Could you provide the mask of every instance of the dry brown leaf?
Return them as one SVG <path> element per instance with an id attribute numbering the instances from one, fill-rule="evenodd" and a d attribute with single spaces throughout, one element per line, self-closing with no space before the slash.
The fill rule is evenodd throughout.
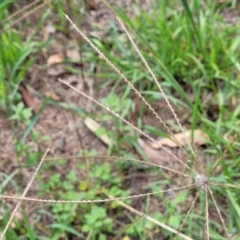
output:
<path id="1" fill-rule="evenodd" d="M 139 147 L 140 146 L 146 154 L 149 159 L 154 163 L 156 164 L 160 164 L 164 162 L 164 159 L 161 154 L 158 150 L 154 149 L 150 146 L 145 141 L 140 138 L 138 140 Z"/>
<path id="2" fill-rule="evenodd" d="M 99 1 L 100 0 L 90 0 L 86 1 L 86 6 L 88 10 L 97 10 L 98 9 Z"/>
<path id="3" fill-rule="evenodd" d="M 61 54 L 56 54 L 49 56 L 49 58 L 47 59 L 47 63 L 50 64 L 54 64 L 63 62 L 64 58 L 65 57 Z"/>
<path id="4" fill-rule="evenodd" d="M 32 95 L 22 86 L 20 86 L 19 90 L 22 96 L 24 103 L 33 110 L 34 113 L 38 112 L 38 111 L 40 107 L 40 106 L 34 97 L 32 97 Z"/>
<path id="5" fill-rule="evenodd" d="M 65 66 L 63 64 L 60 64 L 52 66 L 51 67 L 47 69 L 47 75 L 52 76 L 58 76 L 66 72 Z"/>
<path id="6" fill-rule="evenodd" d="M 50 34 L 52 34 L 56 32 L 56 28 L 51 24 L 53 23 L 48 23 L 46 27 L 44 28 L 43 33 L 43 40 L 44 42 L 48 41 Z"/>
<path id="7" fill-rule="evenodd" d="M 72 74 L 73 75 L 69 75 L 64 78 L 64 82 L 65 81 L 70 84 L 73 85 L 78 83 L 79 81 L 79 76 Z"/>
<path id="8" fill-rule="evenodd" d="M 56 101 L 59 101 L 60 99 L 60 97 L 55 94 L 55 93 L 51 91 L 47 91 L 43 94 L 47 97 L 51 97 L 50 98 Z"/>
<path id="9" fill-rule="evenodd" d="M 109 146 L 110 145 L 110 141 L 109 137 L 105 134 L 99 134 L 100 129 L 103 129 L 97 122 L 92 119 L 88 117 L 84 120 L 84 122 L 88 129 L 92 132 L 99 138 L 107 145 Z"/>
<path id="10" fill-rule="evenodd" d="M 159 140 L 156 141 L 158 142 L 150 143 L 150 144 L 152 148 L 157 149 L 164 145 L 172 148 L 180 146 L 183 146 L 188 144 L 186 140 L 187 139 L 191 144 L 192 135 L 192 131 L 190 130 L 183 133 L 174 134 L 174 136 L 177 141 L 177 142 L 172 140 L 169 138 L 163 138 Z M 210 140 L 208 135 L 201 130 L 199 129 L 197 129 L 193 131 L 193 143 L 197 145 L 198 146 L 205 144 Z"/>
<path id="11" fill-rule="evenodd" d="M 79 61 L 80 59 L 80 54 L 78 50 L 76 49 L 67 49 L 66 52 L 66 56 L 73 61 Z"/>
<path id="12" fill-rule="evenodd" d="M 22 213 L 19 211 L 17 211 L 14 216 L 19 222 L 22 222 L 23 218 Z M 13 221 L 12 220 L 11 227 L 13 228 L 17 227 L 16 226 L 15 222 Z"/>

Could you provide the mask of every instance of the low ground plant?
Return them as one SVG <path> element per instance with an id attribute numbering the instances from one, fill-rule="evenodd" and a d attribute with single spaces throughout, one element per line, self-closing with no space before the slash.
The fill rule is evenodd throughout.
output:
<path id="1" fill-rule="evenodd" d="M 7 177 L 1 169 L 2 179 L 0 200 L 4 209 L 10 209 L 8 200 L 16 202 L 14 209 L 5 211 L 1 220 L 2 239 L 21 239 L 21 236 L 30 239 L 68 239 L 72 237 L 81 239 L 238 239 L 240 230 L 239 166 L 240 160 L 238 156 L 239 144 L 239 94 L 239 66 L 238 61 L 240 40 L 238 36 L 239 29 L 234 25 L 228 25 L 220 15 L 223 8 L 236 7 L 234 2 L 219 3 L 181 0 L 183 1 L 159 1 L 147 11 L 137 4 L 133 4 L 135 11 L 134 17 L 130 18 L 128 13 L 119 7 L 106 5 L 114 12 L 118 21 L 113 21 L 109 31 L 110 37 L 105 40 L 89 37 L 81 31 L 68 15 L 62 14 L 63 4 L 56 4 L 61 20 L 61 27 L 69 25 L 69 32 L 75 31 L 88 45 L 84 45 L 83 60 L 90 65 L 99 66 L 96 76 L 104 80 L 103 87 L 110 90 L 106 96 L 99 100 L 72 84 L 59 77 L 60 85 L 68 88 L 101 107 L 101 114 L 93 116 L 97 122 L 102 121 L 104 128 L 98 129 L 95 134 L 109 144 L 109 152 L 113 156 L 102 156 L 97 152 L 71 156 L 47 158 L 50 149 L 46 150 L 41 160 L 36 164 L 37 155 L 28 165 L 35 168 L 26 185 L 14 188 L 19 195 L 9 194 L 8 190 L 19 184 L 11 175 Z M 14 65 L 16 57 L 10 61 L 13 65 L 7 65 L 8 61 L 2 61 L 2 68 L 9 72 L 2 72 L 4 80 L 9 75 L 9 81 L 3 81 L 0 99 L 4 104 L 8 116 L 18 129 L 24 124 L 28 134 L 36 122 L 28 108 L 24 107 L 17 90 L 32 62 L 26 56 L 44 46 L 34 43 L 34 48 L 27 48 L 26 53 L 17 54 L 19 66 Z M 16 218 L 21 202 L 26 209 L 30 202 L 41 204 L 33 225 L 23 208 L 22 218 Z M 196 131 L 201 130 L 204 147 L 196 139 Z M 32 151 L 22 145 L 17 156 L 22 155 Z M 35 177 L 38 184 L 28 196 Z M 86 73 L 90 78 L 94 72 L 90 66 Z M 161 144 L 157 137 L 168 140 L 167 144 Z M 2 47 L 4 57 L 8 56 L 6 47 Z M 83 112 L 84 117 L 91 115 L 87 112 Z M 16 47 L 20 52 L 26 48 Z M 176 146 L 171 148 L 169 141 Z M 63 33 L 66 29 L 59 28 Z M 177 133 L 182 135 L 179 140 Z M 52 224 L 44 226 L 45 222 Z"/>

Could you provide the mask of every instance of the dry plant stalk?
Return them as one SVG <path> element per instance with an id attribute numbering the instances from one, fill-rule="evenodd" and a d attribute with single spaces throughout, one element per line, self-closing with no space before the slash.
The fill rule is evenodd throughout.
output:
<path id="1" fill-rule="evenodd" d="M 73 27 L 90 46 L 99 54 L 100 58 L 104 60 L 126 83 L 130 86 L 135 93 L 144 103 L 155 116 L 163 125 L 173 139 L 177 142 L 172 132 L 143 96 L 141 94 L 121 72 L 90 40 L 72 21 L 66 14 L 65 16 Z M 189 166 L 185 164 L 182 160 L 175 157 L 174 158 L 182 164 L 189 170 L 194 173 L 194 177 L 196 186 L 205 191 L 205 238 L 209 240 L 209 224 L 208 201 L 208 190 L 211 183 L 208 178 L 199 171 L 197 163 L 197 158 L 194 152 L 192 147 L 185 136 L 185 139 L 189 146 L 194 157 L 194 165 L 195 169 L 192 170 Z M 135 44 L 132 38 L 122 22 L 119 18 L 117 18 L 120 24 L 127 35 L 134 48 L 149 72 L 152 76 L 155 82 L 163 96 L 165 101 L 173 115 L 181 130 L 184 136 L 184 131 L 178 118 L 174 110 L 162 88 L 153 72 L 149 66 L 141 53 L 138 48 Z M 96 100 L 92 98 L 83 92 L 77 89 L 66 82 L 58 80 L 90 100 L 96 104 L 100 106 L 115 116 L 130 126 L 135 130 L 157 144 L 157 142 L 144 132 L 123 118 L 117 113 L 110 109 L 109 107 L 105 106 Z M 217 204 L 215 204 L 220 219 L 224 227 L 225 232 L 228 239 L 230 238 L 229 234 Z M 190 209 L 189 209 L 183 222 L 180 227 L 182 228 L 194 205 L 197 199 L 196 197 L 192 202 Z M 171 155 L 173 154 L 161 145 L 158 146 Z M 214 172 L 215 168 L 211 171 Z M 180 149 L 181 147 L 179 143 Z M 187 161 L 190 162 L 190 160 Z"/>
<path id="2" fill-rule="evenodd" d="M 43 163 L 46 156 L 50 149 L 48 148 L 45 152 L 35 171 L 33 175 L 25 189 L 21 196 L 23 198 L 25 197 L 29 190 L 35 178 Z M 15 215 L 22 202 L 21 199 L 19 199 L 17 200 L 19 200 L 12 213 L 2 233 L 0 236 L 0 240 L 4 240 L 3 239 L 9 227 L 12 222 Z M 16 199 L 18 198 L 14 197 L 14 199 Z"/>
<path id="3" fill-rule="evenodd" d="M 35 0 L 24 7 L 15 12 L 11 15 L 2 21 L 1 24 L 5 24 L 4 23 L 9 21 L 17 17 L 17 19 L 15 20 L 13 20 L 13 22 L 3 29 L 3 32 L 12 27 L 16 24 L 20 22 L 27 17 L 33 13 L 37 11 L 41 8 L 47 4 L 50 4 L 50 0 L 44 0 L 41 4 L 41 0 Z M 24 12 L 27 12 L 21 16 L 20 13 L 21 14 Z"/>
<path id="4" fill-rule="evenodd" d="M 139 216 L 148 220 L 176 235 L 175 240 L 179 237 L 187 240 L 192 239 L 181 232 L 181 231 L 189 216 L 198 198 L 201 191 L 204 191 L 205 195 L 205 239 L 210 239 L 209 226 L 209 209 L 208 198 L 210 192 L 211 199 L 212 198 L 220 220 L 223 226 L 227 238 L 230 239 L 230 236 L 220 210 L 216 201 L 210 188 L 211 185 L 225 187 L 237 188 L 240 189 L 240 185 L 226 184 L 219 184 L 210 181 L 209 177 L 202 174 L 198 168 L 197 159 L 192 147 L 186 137 L 189 147 L 194 158 L 194 167 L 193 169 L 176 156 L 171 151 L 160 145 L 159 146 L 187 169 L 190 173 L 188 174 L 157 164 L 139 160 L 122 158 L 117 156 L 97 156 L 103 158 L 110 158 L 114 160 L 119 160 L 131 161 L 167 170 L 173 172 L 186 178 L 190 178 L 194 180 L 194 184 L 187 186 L 180 187 L 159 191 L 116 198 L 118 197 L 107 196 L 110 198 L 91 200 L 72 200 L 68 201 L 62 200 L 54 200 L 25 197 L 31 185 L 33 180 L 40 168 L 47 154 L 48 150 L 45 153 L 36 170 L 23 193 L 20 197 L 18 196 L 0 195 L 0 198 L 13 199 L 19 200 L 1 236 L 0 240 L 4 238 L 6 232 L 14 216 L 22 201 L 30 201 L 52 203 L 99 203 L 112 201 L 116 201 L 123 206 Z M 195 198 L 193 199 L 184 219 L 181 224 L 178 230 L 172 228 L 148 216 L 125 204 L 121 200 L 136 198 L 154 195 L 160 193 L 174 191 L 178 191 L 181 193 L 194 187 L 198 188 L 198 192 Z M 81 36 L 99 55 L 132 89 L 135 93 L 163 125 L 173 139 L 177 142 L 173 134 L 167 125 L 142 95 L 123 74 L 91 41 L 72 21 L 66 14 L 65 16 L 73 27 Z M 128 31 L 119 18 L 117 19 L 127 35 L 134 48 L 154 80 L 165 100 L 169 109 L 174 117 L 182 132 L 184 135 L 184 130 L 172 106 L 156 77 L 134 42 Z M 59 81 L 106 110 L 144 136 L 154 143 L 158 144 L 155 140 L 143 131 L 135 126 L 108 107 L 105 106 L 82 91 L 74 87 L 68 83 L 60 79 Z M 186 153 L 179 143 L 179 147 Z M 216 167 L 214 167 L 211 174 L 215 171 Z M 54 161 L 57 159 L 47 159 Z M 188 160 L 188 164 L 193 161 Z M 219 163 L 221 159 L 216 161 Z"/>

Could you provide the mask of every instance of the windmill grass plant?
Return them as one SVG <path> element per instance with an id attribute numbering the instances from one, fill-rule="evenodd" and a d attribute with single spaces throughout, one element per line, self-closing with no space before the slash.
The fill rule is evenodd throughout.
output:
<path id="1" fill-rule="evenodd" d="M 116 156 L 101 156 L 87 152 L 84 156 L 74 156 L 48 159 L 46 150 L 21 196 L 6 194 L 2 188 L 0 198 L 4 205 L 8 199 L 16 202 L 16 206 L 1 219 L 1 231 L 0 239 L 21 239 L 15 229 L 25 229 L 25 236 L 29 239 L 68 239 L 69 234 L 77 239 L 240 239 L 240 211 L 239 148 L 239 69 L 239 30 L 236 26 L 227 24 L 220 16 L 221 8 L 234 6 L 234 1 L 221 5 L 207 1 L 160 1 L 148 12 L 133 4 L 137 13 L 131 19 L 126 12 L 118 7 L 112 7 L 105 3 L 115 14 L 117 19 L 112 25 L 113 38 L 105 42 L 86 36 L 67 14 L 60 15 L 70 23 L 69 31 L 75 31 L 86 43 L 87 54 L 83 59 L 93 64 L 102 66 L 97 77 L 107 79 L 102 86 L 112 89 L 108 97 L 100 101 L 62 79 L 58 79 L 61 84 L 101 107 L 103 111 L 100 119 L 106 120 L 109 125 L 116 126 L 110 151 Z M 21 203 L 34 202 L 50 208 L 56 221 L 51 226 L 49 236 L 41 236 L 34 231 L 35 227 L 31 225 L 29 218 L 23 214 L 24 227 L 17 221 L 13 222 Z M 73 159 L 78 160 L 83 178 L 79 177 L 74 170 L 69 170 L 64 177 L 56 172 L 44 182 L 41 178 L 41 169 L 47 171 L 55 166 L 61 167 Z M 134 178 L 133 173 L 142 173 L 150 179 L 142 185 L 138 183 L 128 189 L 123 188 L 124 171 L 137 171 L 129 174 L 130 178 Z M 159 148 L 159 161 L 154 162 L 149 159 L 139 145 L 140 137 Z M 199 128 L 210 137 L 205 147 L 197 147 L 194 138 L 194 131 Z M 35 177 L 41 183 L 42 196 L 27 197 Z M 181 154 L 159 143 L 156 136 L 167 137 L 176 143 Z M 146 112 L 155 119 L 156 127 L 144 123 L 143 119 Z M 155 110 L 158 103 L 172 115 L 167 122 L 163 113 Z M 122 147 L 131 144 L 137 149 L 138 154 L 134 154 Z M 139 118 L 134 123 L 130 116 L 137 109 Z M 182 133 L 184 144 L 176 138 L 175 132 Z M 141 100 L 141 105 L 137 108 L 132 99 Z M 187 114 L 187 120 L 183 124 L 181 112 Z M 186 130 L 191 130 L 192 138 L 187 137 Z M 118 99 L 119 105 L 111 103 L 114 98 Z M 92 159 L 102 159 L 96 162 Z M 116 118 L 115 123 L 111 115 Z M 141 159 L 135 158 L 142 155 Z M 143 181 L 139 176 L 138 181 Z"/>

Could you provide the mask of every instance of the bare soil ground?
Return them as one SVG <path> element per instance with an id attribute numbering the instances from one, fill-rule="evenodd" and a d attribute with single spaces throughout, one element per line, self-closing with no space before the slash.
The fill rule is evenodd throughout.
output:
<path id="1" fill-rule="evenodd" d="M 84 110 L 92 113 L 101 118 L 101 110 L 95 106 L 88 100 L 82 97 L 77 93 L 66 87 L 58 82 L 58 77 L 73 84 L 80 89 L 94 98 L 99 99 L 111 90 L 109 89 L 98 91 L 96 86 L 98 85 L 98 78 L 86 79 L 80 74 L 71 73 L 65 69 L 68 67 L 79 69 L 83 69 L 87 67 L 85 63 L 80 62 L 70 63 L 63 62 L 46 67 L 47 60 L 51 55 L 60 54 L 65 57 L 71 45 L 73 50 L 78 50 L 79 46 L 78 39 L 80 38 L 74 33 L 66 35 L 57 32 L 49 33 L 55 42 L 48 48 L 42 51 L 41 55 L 30 71 L 23 83 L 33 103 L 39 107 L 43 100 L 40 96 L 49 96 L 59 102 L 69 103 L 70 102 L 75 104 Z M 49 136 L 50 141 L 46 142 L 42 141 L 36 143 L 29 138 L 25 141 L 31 146 L 33 150 L 44 152 L 48 145 L 51 149 L 49 156 L 76 156 L 83 153 L 87 150 L 96 149 L 99 155 L 104 155 L 107 151 L 107 146 L 100 140 L 87 128 L 81 115 L 77 115 L 72 110 L 68 110 L 53 104 L 45 107 L 33 129 L 39 131 L 41 136 L 45 135 Z M 0 134 L 1 164 L 2 168 L 6 174 L 11 174 L 13 170 L 24 164 L 27 157 L 16 156 L 15 145 L 14 147 L 15 139 L 11 124 L 5 113 L 0 112 Z M 106 30 L 110 20 L 114 19 L 114 15 L 107 10 L 101 3 L 97 3 L 93 10 L 89 10 L 88 17 L 80 28 L 92 35 L 98 34 L 102 39 L 106 34 Z M 138 171 L 134 179 L 134 172 L 125 176 L 126 188 L 131 188 L 134 194 L 139 194 L 135 186 L 145 185 L 149 177 L 148 175 L 141 175 Z M 165 106 L 160 103 L 156 104 L 157 111 L 161 111 L 161 116 L 164 120 L 168 121 L 170 117 L 168 109 L 162 111 Z M 172 165 L 171 157 L 167 156 L 160 152 L 166 165 L 172 168 L 181 170 L 180 167 Z M 24 168 L 23 185 L 27 183 L 33 172 L 31 168 Z M 37 12 L 27 18 L 31 22 L 33 27 L 39 20 L 42 12 Z M 157 126 L 158 124 L 149 113 L 145 115 L 145 124 Z M 102 31 L 96 33 L 93 29 L 91 25 L 96 22 L 102 27 Z M 180 149 L 172 150 L 180 159 L 183 159 L 183 154 Z M 76 163 L 70 160 L 64 168 L 73 169 Z M 34 196 L 37 191 L 37 184 L 35 184 L 29 194 Z M 233 20 L 233 15 L 223 12 L 227 19 L 231 15 L 230 20 L 238 21 L 237 16 Z M 143 205 L 139 207 L 139 200 L 134 200 L 136 208 L 143 208 Z M 46 29 L 41 33 L 36 37 L 44 38 Z M 49 21 L 58 21 L 56 16 L 52 15 L 52 17 Z M 206 156 L 200 156 L 200 161 L 206 161 Z M 64 169 L 57 166 L 58 171 L 64 173 Z M 31 208 L 29 204 L 29 213 L 35 207 L 31 204 Z M 51 171 L 47 171 L 44 175 L 51 175 Z M 184 122 L 187 115 L 181 120 Z M 8 192 L 13 194 L 12 189 Z M 137 153 L 132 149 L 133 154 Z M 21 131 L 17 134 L 21 136 Z M 157 205 L 153 203 L 153 206 Z"/>

